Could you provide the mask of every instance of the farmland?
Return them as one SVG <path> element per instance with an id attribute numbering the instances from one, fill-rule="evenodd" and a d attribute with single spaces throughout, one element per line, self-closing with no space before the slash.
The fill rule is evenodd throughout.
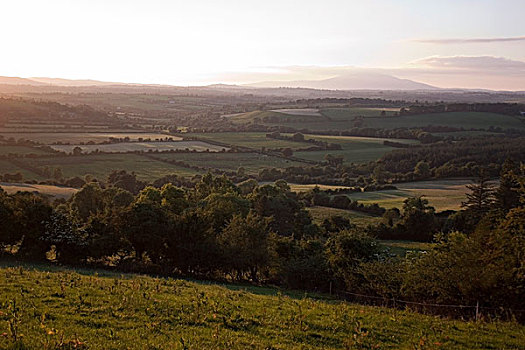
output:
<path id="1" fill-rule="evenodd" d="M 266 133 L 250 132 L 241 133 L 229 132 L 224 133 L 196 133 L 186 135 L 189 137 L 195 137 L 204 140 L 211 140 L 235 146 L 244 147 L 260 150 L 262 148 L 286 148 L 288 147 L 293 149 L 304 148 L 305 144 L 300 142 L 296 142 L 285 140 L 280 140 L 268 138 L 266 137 Z"/>
<path id="2" fill-rule="evenodd" d="M 333 109 L 319 109 L 319 115 L 308 114 L 304 115 L 280 113 L 272 111 L 252 112 L 232 118 L 239 123 L 244 123 L 257 121 L 265 124 L 289 126 L 299 130 L 305 129 L 315 131 L 338 130 L 348 130 L 356 127 L 389 129 L 402 128 L 417 128 L 434 125 L 468 129 L 487 129 L 491 127 L 504 129 L 525 129 L 525 123 L 523 117 L 481 112 L 459 112 L 437 113 L 413 115 L 393 116 L 394 110 L 386 111 L 384 116 L 380 116 L 381 108 L 337 108 Z M 357 120 L 356 117 L 364 117 Z"/>
<path id="3" fill-rule="evenodd" d="M 180 140 L 180 137 L 157 133 L 145 132 L 24 132 L 4 133 L 0 132 L 0 136 L 2 136 L 6 139 L 12 138 L 17 140 L 22 139 L 30 140 L 44 144 L 54 144 L 58 143 L 69 144 L 79 144 L 91 142 L 98 143 L 107 142 L 111 138 L 128 138 L 132 141 L 137 141 L 140 139 L 152 139 L 150 140 L 163 139 L 169 137 L 175 140 Z"/>
<path id="4" fill-rule="evenodd" d="M 396 184 L 397 190 L 385 190 L 370 192 L 358 192 L 347 195 L 352 199 L 364 204 L 368 204 L 377 203 L 381 206 L 388 208 L 396 207 L 401 209 L 403 205 L 403 201 L 408 197 L 423 196 L 428 200 L 430 205 L 435 207 L 437 211 L 450 209 L 457 210 L 461 208 L 461 202 L 465 199 L 466 187 L 471 181 L 467 179 L 447 179 L 445 180 L 424 181 Z"/>
<path id="5" fill-rule="evenodd" d="M 60 168 L 66 178 L 77 176 L 93 175 L 97 179 L 104 180 L 114 170 L 125 170 L 129 172 L 135 172 L 139 179 L 151 181 L 166 175 L 175 173 L 182 176 L 192 176 L 197 173 L 196 171 L 155 160 L 141 155 L 133 154 L 127 154 L 123 155 L 117 154 L 104 154 L 102 155 L 89 155 L 62 157 L 36 158 L 31 160 L 31 166 L 42 169 L 46 167 L 53 169 Z M 36 176 L 28 174 L 30 180 Z"/>
<path id="6" fill-rule="evenodd" d="M 321 224 L 324 220 L 334 216 L 340 216 L 349 220 L 351 224 L 353 224 L 359 227 L 365 227 L 369 225 L 374 225 L 380 223 L 383 219 L 380 217 L 374 216 L 355 211 L 326 207 L 316 206 L 307 208 L 315 223 Z"/>
<path id="7" fill-rule="evenodd" d="M 8 183 L 0 182 L 0 188 L 10 194 L 20 191 L 24 191 L 43 194 L 44 195 L 48 195 L 56 198 L 60 198 L 67 199 L 73 195 L 78 189 L 63 186 L 43 185 L 35 184 L 13 183 Z"/>
<path id="8" fill-rule="evenodd" d="M 68 153 L 72 153 L 75 147 L 79 147 L 84 153 L 89 153 L 99 150 L 97 151 L 108 153 L 143 152 L 160 151 L 158 152 L 167 151 L 184 150 L 201 152 L 205 151 L 210 152 L 218 152 L 230 150 L 229 148 L 212 145 L 211 144 L 199 141 L 180 141 L 166 142 L 124 142 L 111 144 L 91 145 L 56 145 L 50 146 L 55 150 Z"/>
<path id="9" fill-rule="evenodd" d="M 247 174 L 256 175 L 262 169 L 270 167 L 275 168 L 284 168 L 303 164 L 297 162 L 279 157 L 256 153 L 229 153 L 218 152 L 214 153 L 165 153 L 155 154 L 155 157 L 159 159 L 182 161 L 194 165 L 211 169 L 218 169 L 226 171 L 237 171 L 240 167 L 244 168 Z"/>
<path id="10" fill-rule="evenodd" d="M 5 263 L 0 270 L 0 282 L 3 300 L 0 317 L 3 321 L 1 331 L 7 335 L 0 337 L 0 348 L 14 348 L 13 331 L 18 337 L 18 349 L 22 343 L 29 349 L 56 346 L 60 343 L 66 343 L 72 348 L 109 349 L 121 348 L 124 343 L 128 349 L 154 348 L 159 349 L 264 349 L 331 349 L 350 348 L 413 349 L 429 343 L 430 348 L 479 349 L 519 349 L 525 334 L 524 326 L 513 323 L 497 322 L 491 323 L 451 320 L 399 310 L 359 305 L 275 289 L 236 285 L 192 282 L 186 280 L 154 278 L 142 276 L 89 270 L 76 271 L 48 266 L 12 266 Z M 11 324 L 11 329 L 3 328 Z"/>

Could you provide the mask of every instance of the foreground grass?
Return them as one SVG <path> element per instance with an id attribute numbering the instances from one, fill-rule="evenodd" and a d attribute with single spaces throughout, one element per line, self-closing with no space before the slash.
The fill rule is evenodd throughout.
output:
<path id="1" fill-rule="evenodd" d="M 28 266 L 4 267 L 0 268 L 1 330 L 0 349 L 25 348 L 14 344 L 13 333 L 17 334 L 26 348 L 32 349 L 77 348 L 106 349 L 369 349 L 518 349 L 524 345 L 525 327 L 512 323 L 477 323 L 426 316 L 410 312 L 295 296 L 285 296 L 272 289 L 251 287 L 247 289 L 186 281 L 107 273 L 96 274 L 92 271 L 76 271 L 46 267 L 35 269 Z"/>

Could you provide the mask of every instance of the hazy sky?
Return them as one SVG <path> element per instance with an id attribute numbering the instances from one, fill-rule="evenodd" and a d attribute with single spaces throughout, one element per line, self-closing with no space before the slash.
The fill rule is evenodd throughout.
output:
<path id="1" fill-rule="evenodd" d="M 251 82 L 263 79 L 321 79 L 333 73 L 328 67 L 337 66 L 339 70 L 362 68 L 382 68 L 384 72 L 440 86 L 525 90 L 525 0 L 329 0 L 315 1 L 267 0 L 263 1 L 239 0 L 103 0 L 0 0 L 0 75 L 29 77 L 34 76 L 92 79 L 111 81 L 176 84 L 195 84 L 207 82 Z M 296 70 L 292 66 L 307 66 Z"/>

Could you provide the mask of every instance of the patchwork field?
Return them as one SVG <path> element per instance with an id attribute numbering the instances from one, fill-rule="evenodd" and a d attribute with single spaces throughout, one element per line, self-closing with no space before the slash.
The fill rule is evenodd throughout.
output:
<path id="1" fill-rule="evenodd" d="M 13 194 L 19 191 L 25 191 L 35 193 L 39 193 L 44 195 L 48 195 L 54 197 L 67 199 L 73 195 L 78 190 L 74 188 L 67 187 L 61 186 L 43 185 L 35 184 L 11 183 L 0 182 L 0 187 L 9 194 Z"/>
<path id="2" fill-rule="evenodd" d="M 0 144 L 0 155 L 19 154 L 23 155 L 30 154 L 42 155 L 43 154 L 50 154 L 51 152 L 41 149 L 33 147 L 22 146 L 18 146 L 4 145 Z"/>
<path id="3" fill-rule="evenodd" d="M 0 311 L 1 326 L 0 349 L 78 348 L 85 349 L 229 349 L 458 349 L 522 349 L 525 330 L 523 325 L 507 322 L 469 322 L 422 315 L 408 311 L 359 305 L 322 298 L 310 297 L 305 293 L 293 293 L 270 288 L 195 282 L 177 279 L 166 279 L 102 271 L 65 269 L 49 266 L 3 265 L 0 269 L 0 283 L 3 301 Z M 13 331 L 20 335 L 18 343 L 12 338 Z"/>
<path id="4" fill-rule="evenodd" d="M 465 200 L 465 193 L 467 192 L 466 185 L 471 183 L 471 180 L 465 179 L 448 179 L 446 180 L 437 180 L 395 184 L 398 190 L 388 190 L 369 192 L 358 192 L 347 195 L 353 200 L 357 200 L 361 203 L 368 204 L 377 203 L 381 206 L 388 208 L 396 207 L 400 209 L 402 208 L 404 200 L 409 197 L 420 196 L 425 196 L 431 206 L 434 206 L 437 211 L 448 210 L 446 209 L 456 210 L 460 209 L 461 202 Z"/>
<path id="5" fill-rule="evenodd" d="M 315 223 L 320 224 L 325 220 L 333 216 L 339 216 L 343 217 L 347 219 L 353 224 L 357 225 L 359 227 L 365 227 L 369 225 L 374 225 L 379 224 L 382 220 L 382 218 L 355 211 L 326 207 L 317 206 L 313 207 L 308 207 L 307 209 L 311 215 Z"/>
<path id="6" fill-rule="evenodd" d="M 192 165 L 214 169 L 212 168 L 228 171 L 237 171 L 239 167 L 243 167 L 247 174 L 257 174 L 262 168 L 284 168 L 303 164 L 297 162 L 273 156 L 265 155 L 257 153 L 182 153 L 171 154 L 166 153 L 162 154 L 155 154 L 155 158 L 183 161 Z"/>
<path id="7" fill-rule="evenodd" d="M 266 133 L 260 132 L 245 132 L 241 133 L 233 132 L 226 132 L 222 133 L 195 133 L 186 135 L 189 137 L 197 137 L 203 140 L 211 140 L 231 145 L 250 148 L 259 150 L 263 147 L 268 148 L 290 148 L 295 149 L 308 147 L 308 145 L 304 143 L 285 140 L 280 140 L 268 138 L 266 137 Z"/>
<path id="8" fill-rule="evenodd" d="M 414 128 L 432 125 L 447 126 L 468 129 L 474 128 L 479 129 L 487 129 L 492 126 L 504 129 L 525 129 L 525 118 L 492 113 L 476 112 L 458 112 L 436 113 L 416 115 L 394 116 L 397 109 L 385 108 L 329 108 L 318 110 L 322 117 L 310 114 L 301 115 L 296 112 L 287 111 L 286 113 L 271 111 L 264 111 L 252 112 L 237 116 L 232 119 L 239 123 L 248 123 L 257 122 L 269 125 L 281 125 L 293 127 L 298 130 L 305 129 L 314 131 L 329 130 L 347 130 L 357 127 L 361 127 L 393 129 L 403 127 Z M 380 115 L 384 109 L 385 116 Z M 363 117 L 361 120 L 355 117 Z"/>
<path id="9" fill-rule="evenodd" d="M 22 174 L 24 180 L 43 180 L 43 179 L 40 175 L 36 174 L 31 171 L 27 170 L 16 165 L 7 160 L 0 159 L 0 174 L 14 174 L 18 173 Z"/>
<path id="10" fill-rule="evenodd" d="M 175 174 L 183 176 L 192 176 L 196 174 L 196 171 L 155 160 L 136 154 L 106 154 L 102 155 L 89 155 L 62 157 L 36 158 L 31 160 L 32 167 L 43 168 L 47 167 L 51 169 L 61 168 L 64 177 L 84 176 L 90 174 L 104 181 L 113 170 L 125 170 L 129 172 L 135 172 L 138 178 L 142 180 L 154 180 L 168 174 Z"/>
<path id="11" fill-rule="evenodd" d="M 97 150 L 102 152 L 113 153 L 119 153 L 141 151 L 147 152 L 150 151 L 160 151 L 187 150 L 201 152 L 209 151 L 210 152 L 220 152 L 230 150 L 226 147 L 222 147 L 199 141 L 179 141 L 167 142 L 161 141 L 163 142 L 125 142 L 110 144 L 88 145 L 52 145 L 51 147 L 55 150 L 68 153 L 72 153 L 75 147 L 80 147 L 84 153 L 90 153 Z"/>
<path id="12" fill-rule="evenodd" d="M 76 144 L 92 142 L 97 143 L 108 141 L 111 137 L 116 138 L 128 138 L 133 141 L 139 140 L 139 138 L 156 140 L 157 139 L 164 139 L 168 136 L 174 140 L 181 140 L 182 138 L 175 136 L 157 133 L 127 132 L 44 132 L 30 132 L 4 133 L 0 132 L 0 135 L 7 139 L 11 138 L 32 140 L 43 144 L 64 143 Z"/>

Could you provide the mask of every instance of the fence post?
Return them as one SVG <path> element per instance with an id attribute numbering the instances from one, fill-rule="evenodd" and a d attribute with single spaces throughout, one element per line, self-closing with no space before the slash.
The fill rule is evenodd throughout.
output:
<path id="1" fill-rule="evenodd" d="M 479 319 L 479 301 L 477 301 L 476 306 L 476 311 L 475 318 L 477 322 Z"/>

